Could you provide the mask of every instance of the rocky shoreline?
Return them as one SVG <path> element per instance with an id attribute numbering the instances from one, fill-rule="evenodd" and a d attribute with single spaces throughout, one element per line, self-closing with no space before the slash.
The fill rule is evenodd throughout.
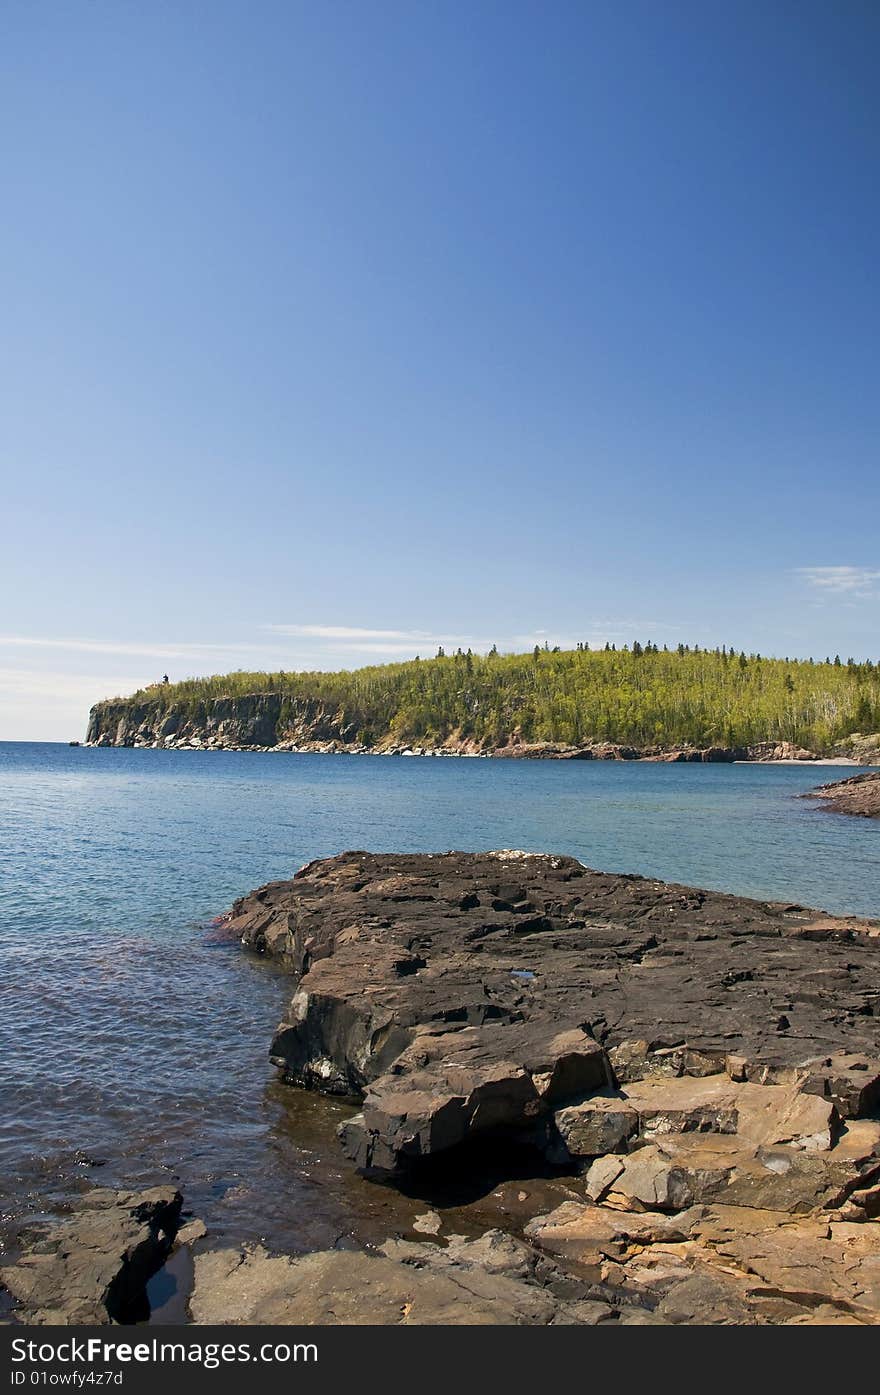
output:
<path id="1" fill-rule="evenodd" d="M 823 785 L 802 797 L 821 800 L 820 807 L 826 811 L 867 818 L 880 818 L 880 774 L 871 773 L 854 776 L 848 779 Z"/>
<path id="2" fill-rule="evenodd" d="M 853 736 L 823 755 L 784 740 L 768 740 L 744 746 L 706 745 L 636 746 L 596 739 L 576 745 L 523 739 L 517 731 L 494 743 L 482 743 L 457 733 L 438 741 L 407 744 L 388 733 L 369 742 L 358 739 L 357 722 L 313 699 L 284 699 L 278 694 L 260 694 L 234 698 L 217 698 L 191 708 L 122 700 L 97 703 L 90 713 L 85 746 L 328 754 L 351 754 L 558 760 L 606 760 L 709 763 L 758 762 L 820 762 L 829 755 L 840 763 L 863 764 L 880 763 L 880 736 Z"/>
<path id="3" fill-rule="evenodd" d="M 254 951 L 275 955 L 292 971 L 295 992 L 272 1045 L 272 1058 L 290 1083 L 360 1096 L 363 1111 L 340 1128 L 340 1147 L 355 1165 L 381 1175 L 413 1178 L 480 1143 L 504 1151 L 524 1143 L 560 1169 L 569 1194 L 554 1209 L 531 1215 L 518 1238 L 492 1231 L 479 1240 L 389 1241 L 381 1253 L 431 1284 L 443 1277 L 489 1302 L 489 1316 L 424 1316 L 433 1300 L 423 1294 L 422 1321 L 877 1323 L 880 1308 L 880 924 L 586 869 L 572 859 L 515 853 L 388 856 L 354 853 L 308 865 L 290 882 L 273 884 L 236 903 L 227 927 Z M 281 1320 L 310 1268 L 265 1270 L 269 1257 L 244 1251 L 209 1264 L 265 1277 L 265 1306 L 247 1311 Z M 309 1264 L 338 1283 L 349 1260 L 335 1256 Z M 222 1321 L 232 1298 L 193 1308 Z M 500 1278 L 527 1288 L 501 1296 L 492 1286 Z"/>
<path id="4" fill-rule="evenodd" d="M 1 1278 L 19 1305 L 14 1319 L 34 1322 L 133 1321 L 143 1317 L 147 1281 L 170 1257 L 192 1249 L 189 1317 L 197 1323 L 788 1324 L 880 1323 L 880 923 L 590 870 L 571 858 L 498 852 L 425 855 L 348 853 L 307 865 L 290 881 L 270 884 L 236 902 L 224 928 L 251 952 L 274 956 L 292 975 L 292 1002 L 272 1041 L 271 1056 L 289 1084 L 356 1098 L 361 1108 L 338 1128 L 339 1154 L 379 1184 L 425 1198 L 426 1212 L 378 1245 L 293 1256 L 273 1254 L 260 1245 L 214 1247 L 198 1222 L 181 1226 L 181 1194 L 165 1189 L 135 1197 L 103 1191 L 89 1193 L 65 1220 L 36 1230 Z M 472 1178 L 474 1194 L 502 1198 L 476 1233 L 461 1235 L 432 1187 L 453 1168 Z M 543 1185 L 515 1182 L 524 1154 L 550 1179 Z"/>

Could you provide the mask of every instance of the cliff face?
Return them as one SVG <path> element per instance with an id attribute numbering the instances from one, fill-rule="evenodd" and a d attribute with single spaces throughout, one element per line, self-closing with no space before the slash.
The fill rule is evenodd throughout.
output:
<path id="1" fill-rule="evenodd" d="M 306 743 L 323 743 L 331 747 L 353 742 L 357 727 L 341 713 L 332 711 L 319 701 L 283 697 L 278 694 L 254 694 L 233 698 L 221 698 L 189 705 L 165 706 L 160 699 L 138 705 L 124 700 L 98 703 L 90 713 L 86 742 L 100 746 L 137 746 L 266 749 L 281 745 L 288 748 Z"/>
<path id="2" fill-rule="evenodd" d="M 789 745 L 766 742 L 750 748 L 728 747 L 641 748 L 609 742 L 595 742 L 577 746 L 545 742 L 523 742 L 517 732 L 491 748 L 454 733 L 440 743 L 411 746 L 398 743 L 391 731 L 366 745 L 358 738 L 364 724 L 359 714 L 337 709 L 319 700 L 263 693 L 167 706 L 161 698 L 139 703 L 123 700 L 99 703 L 91 710 L 86 740 L 90 745 L 142 747 L 363 752 L 367 750 L 421 754 L 490 755 L 509 758 L 729 762 L 736 760 L 816 759 L 813 753 Z"/>
<path id="3" fill-rule="evenodd" d="M 400 743 L 390 731 L 366 745 L 359 738 L 364 723 L 361 717 L 314 699 L 283 697 L 278 694 L 254 694 L 232 698 L 221 698 L 189 704 L 164 704 L 161 698 L 141 703 L 122 700 L 99 703 L 91 710 L 86 739 L 88 745 L 102 746 L 217 749 L 377 752 L 423 754 L 490 755 L 508 758 L 603 760 L 668 760 L 706 762 L 729 761 L 748 757 L 746 749 L 713 747 L 664 751 L 660 747 L 640 748 L 602 741 L 577 747 L 549 742 L 523 742 L 515 732 L 499 746 L 486 747 L 455 732 L 441 743 L 410 746 Z"/>
<path id="4" fill-rule="evenodd" d="M 457 730 L 441 738 L 409 744 L 390 730 L 367 735 L 372 723 L 363 713 L 321 699 L 266 692 L 182 702 L 164 697 L 161 687 L 148 700 L 121 699 L 99 703 L 91 710 L 86 739 L 90 745 L 214 749 L 332 751 L 465 755 L 539 759 L 636 760 L 704 762 L 816 760 L 816 753 L 787 741 L 766 741 L 748 746 L 635 746 L 607 741 L 588 741 L 576 746 L 562 742 L 526 741 L 517 729 L 495 741 L 480 741 Z M 880 737 L 853 737 L 844 754 L 866 764 L 880 759 Z"/>

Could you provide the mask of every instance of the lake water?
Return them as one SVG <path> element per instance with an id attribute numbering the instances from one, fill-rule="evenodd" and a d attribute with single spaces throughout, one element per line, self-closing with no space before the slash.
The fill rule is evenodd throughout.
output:
<path id="1" fill-rule="evenodd" d="M 290 987 L 282 974 L 211 932 L 208 924 L 238 896 L 271 879 L 289 876 L 306 860 L 350 848 L 416 850 L 513 848 L 573 854 L 587 864 L 843 912 L 880 916 L 880 823 L 828 814 L 793 796 L 850 770 L 784 766 L 536 762 L 70 748 L 61 745 L 0 743 L 0 1094 L 0 1208 L 8 1229 L 87 1183 L 134 1186 L 174 1177 L 215 1238 L 256 1239 L 296 1251 L 391 1231 L 399 1203 L 393 1192 L 357 1180 L 337 1152 L 333 1129 L 348 1107 L 277 1085 L 265 1056 Z"/>

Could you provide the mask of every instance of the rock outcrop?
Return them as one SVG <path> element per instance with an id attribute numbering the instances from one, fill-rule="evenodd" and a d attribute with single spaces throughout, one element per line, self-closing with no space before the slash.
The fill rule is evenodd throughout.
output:
<path id="1" fill-rule="evenodd" d="M 166 1260 L 178 1230 L 183 1197 L 173 1188 L 162 1186 L 134 1194 L 97 1188 L 78 1200 L 70 1215 L 54 1223 L 35 1228 L 17 1262 L 0 1270 L 0 1280 L 17 1302 L 16 1319 L 37 1325 L 85 1325 L 142 1321 L 149 1313 L 145 1286 Z"/>
<path id="2" fill-rule="evenodd" d="M 190 1312 L 195 1323 L 592 1325 L 614 1323 L 880 1323 L 880 923 L 590 870 L 571 858 L 514 852 L 392 855 L 352 852 L 309 864 L 290 881 L 270 884 L 237 902 L 225 925 L 252 950 L 277 957 L 294 977 L 292 1002 L 270 1048 L 283 1075 L 294 1084 L 361 1097 L 362 1109 L 339 1129 L 340 1147 L 355 1165 L 426 1198 L 455 1153 L 458 1165 L 491 1152 L 497 1180 L 514 1144 L 535 1150 L 548 1185 L 519 1191 L 512 1235 L 491 1227 L 478 1238 L 449 1233 L 439 1209 L 414 1216 L 411 1234 L 390 1237 L 376 1250 L 339 1249 L 292 1257 L 254 1246 L 195 1250 Z M 19 1304 L 14 1318 L 37 1324 L 132 1322 L 148 1317 L 146 1285 L 177 1245 L 205 1236 L 200 1222 L 180 1229 L 181 1194 L 164 1186 L 139 1194 L 95 1190 L 78 1199 L 69 1216 L 35 1231 L 0 1279 Z"/>
<path id="3" fill-rule="evenodd" d="M 880 765 L 880 733 L 869 734 L 853 733 L 838 745 L 834 750 L 834 754 L 853 761 L 857 765 L 865 766 Z"/>
<path id="4" fill-rule="evenodd" d="M 568 1198 L 550 1214 L 532 1214 L 523 1241 L 439 1237 L 446 1244 L 389 1242 L 380 1257 L 335 1254 L 288 1261 L 262 1284 L 269 1258 L 245 1252 L 200 1260 L 203 1292 L 216 1268 L 251 1276 L 260 1301 L 236 1307 L 234 1284 L 218 1306 L 206 1301 L 202 1321 L 315 1321 L 370 1321 L 876 1323 L 880 1308 L 880 924 L 586 869 L 571 858 L 509 853 L 400 856 L 350 853 L 308 865 L 290 882 L 271 884 L 237 903 L 227 924 L 251 949 L 280 957 L 296 979 L 291 1007 L 272 1044 L 272 1056 L 289 1082 L 361 1096 L 364 1109 L 340 1129 L 341 1147 L 360 1168 L 419 1172 L 436 1155 L 474 1143 L 528 1143 L 567 1174 Z M 467 1316 L 457 1316 L 455 1288 L 469 1292 Z M 429 1215 L 419 1228 L 434 1235 L 438 1217 Z M 368 1288 L 372 1297 L 359 1309 L 355 1294 Z"/>
<path id="5" fill-rule="evenodd" d="M 298 982 L 287 1018 L 276 1031 L 271 1054 L 289 1082 L 363 1097 L 363 1114 L 344 1127 L 343 1148 L 360 1166 L 399 1169 L 479 1135 L 515 1134 L 562 1160 L 566 1149 L 555 1114 L 576 1099 L 641 1079 L 725 1074 L 737 1083 L 790 1085 L 833 1101 L 844 1118 L 873 1106 L 880 1094 L 880 928 L 872 923 L 587 869 L 571 858 L 512 853 L 396 856 L 350 853 L 306 866 L 292 881 L 272 884 L 235 904 L 228 926 L 251 948 L 276 955 L 289 966 Z"/>
<path id="6" fill-rule="evenodd" d="M 674 1216 L 649 1210 L 627 1212 L 587 1203 L 567 1202 L 548 1215 L 534 1219 L 526 1233 L 547 1254 L 576 1266 L 579 1272 L 619 1293 L 623 1302 L 645 1305 L 655 1321 L 670 1323 L 831 1325 L 838 1323 L 876 1325 L 880 1319 L 880 1248 L 877 1223 L 855 1223 L 832 1211 L 795 1215 L 766 1208 L 714 1203 L 691 1207 Z"/>
<path id="7" fill-rule="evenodd" d="M 150 747 L 172 749 L 222 749 L 327 753 L 487 756 L 518 759 L 567 760 L 658 760 L 680 762 L 727 762 L 749 758 L 747 748 L 687 747 L 666 750 L 658 746 L 638 747 L 598 740 L 577 746 L 551 742 L 525 742 L 517 735 L 495 746 L 456 735 L 430 745 L 405 745 L 388 732 L 367 744 L 359 739 L 360 723 L 357 717 L 317 700 L 285 697 L 267 692 L 249 695 L 165 706 L 160 697 L 148 702 L 112 701 L 97 704 L 90 713 L 86 744 L 96 746 Z"/>
<path id="8" fill-rule="evenodd" d="M 106 746 L 259 750 L 299 748 L 300 742 L 316 749 L 342 749 L 355 743 L 356 729 L 343 713 L 336 712 L 317 700 L 284 698 L 278 693 L 257 693 L 248 695 L 167 707 L 159 700 L 137 704 L 125 701 L 98 703 L 90 713 L 86 744 Z"/>
<path id="9" fill-rule="evenodd" d="M 870 773 L 858 775 L 841 781 L 824 784 L 803 797 L 820 800 L 822 808 L 827 811 L 869 818 L 880 818 L 880 773 Z"/>
<path id="10" fill-rule="evenodd" d="M 821 759 L 816 753 L 789 741 L 766 741 L 749 746 L 745 753 L 745 758 L 750 761 L 759 762 L 809 762 Z"/>

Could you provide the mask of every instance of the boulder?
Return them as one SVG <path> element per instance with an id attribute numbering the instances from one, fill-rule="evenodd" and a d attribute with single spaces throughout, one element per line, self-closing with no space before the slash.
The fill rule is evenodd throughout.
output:
<path id="1" fill-rule="evenodd" d="M 804 1078 L 801 1087 L 804 1091 L 830 1100 L 844 1119 L 857 1119 L 875 1111 L 880 1103 L 880 1058 L 841 1052 L 806 1063 Z"/>
<path id="2" fill-rule="evenodd" d="M 590 1200 L 597 1202 L 602 1199 L 616 1179 L 624 1169 L 624 1162 L 619 1158 L 609 1154 L 605 1156 L 596 1158 L 587 1171 L 585 1178 L 585 1191 Z"/>
<path id="3" fill-rule="evenodd" d="M 0 1270 L 0 1280 L 18 1302 L 17 1318 L 35 1325 L 101 1324 L 140 1321 L 150 1313 L 146 1297 L 146 1283 L 167 1259 L 178 1229 L 182 1200 L 181 1194 L 172 1187 L 160 1186 L 137 1194 L 96 1189 L 84 1195 L 70 1215 L 29 1234 L 18 1262 Z"/>
<path id="4" fill-rule="evenodd" d="M 640 1203 L 640 1209 L 653 1210 L 684 1210 L 694 1202 L 694 1196 L 686 1171 L 654 1146 L 642 1148 L 626 1159 L 621 1173 L 614 1182 L 614 1194 L 624 1202 Z"/>
<path id="5" fill-rule="evenodd" d="M 628 1151 L 629 1141 L 637 1135 L 639 1128 L 639 1115 L 623 1096 L 618 1094 L 608 1095 L 602 1094 L 559 1110 L 555 1114 L 556 1127 L 571 1157 L 592 1157 Z"/>

